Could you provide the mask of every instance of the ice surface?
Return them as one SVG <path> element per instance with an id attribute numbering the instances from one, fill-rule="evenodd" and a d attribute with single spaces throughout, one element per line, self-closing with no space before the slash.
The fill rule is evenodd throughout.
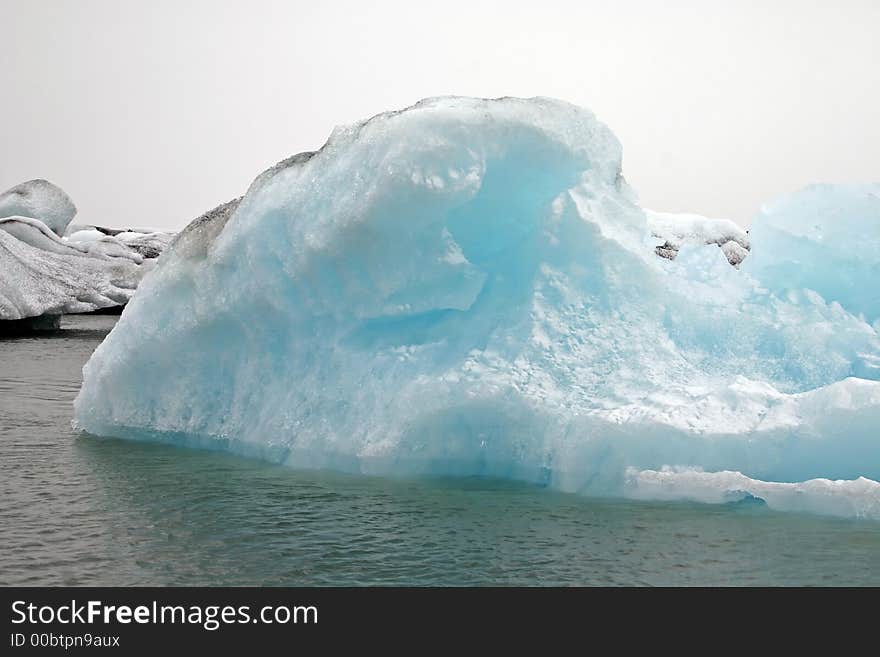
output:
<path id="1" fill-rule="evenodd" d="M 174 238 L 174 233 L 156 231 L 144 233 L 140 232 L 127 231 L 122 233 L 117 234 L 115 238 L 130 250 L 134 251 L 139 254 L 144 258 L 156 258 L 170 245 Z"/>
<path id="2" fill-rule="evenodd" d="M 70 223 L 77 210 L 64 190 L 44 180 L 33 180 L 19 185 L 0 195 L 0 298 L 0 321 L 19 320 L 48 315 L 91 311 L 127 303 L 140 280 L 155 265 L 155 260 L 173 239 L 172 233 L 125 231 Z"/>
<path id="3" fill-rule="evenodd" d="M 10 217 L 0 218 L 0 229 L 34 248 L 63 255 L 82 256 L 86 251 L 75 244 L 70 244 L 58 236 L 39 220 L 26 217 Z"/>
<path id="4" fill-rule="evenodd" d="M 683 213 L 669 213 L 644 210 L 651 236 L 660 242 L 655 249 L 657 254 L 668 259 L 675 259 L 681 247 L 686 244 L 714 244 L 721 247 L 730 264 L 739 265 L 746 257 L 750 248 L 749 237 L 745 230 L 729 219 L 706 218 L 700 215 Z"/>
<path id="5" fill-rule="evenodd" d="M 67 244 L 44 226 L 38 227 L 39 222 L 21 217 L 0 220 L 0 320 L 15 320 L 47 314 L 52 315 L 90 311 L 125 304 L 130 298 L 146 270 L 128 258 L 96 257 Z"/>
<path id="6" fill-rule="evenodd" d="M 60 188 L 48 181 L 40 179 L 36 179 L 22 183 L 0 194 L 0 217 L 21 216 L 39 219 L 55 233 L 60 236 L 64 234 L 67 227 L 77 212 L 76 208 L 69 196 Z"/>
<path id="7" fill-rule="evenodd" d="M 638 471 L 630 468 L 627 483 L 627 494 L 633 498 L 671 500 L 687 500 L 710 503 L 733 503 L 754 499 L 762 501 L 772 508 L 783 511 L 816 512 L 832 515 L 880 520 L 880 483 L 861 477 L 855 480 L 814 479 L 797 483 L 769 482 L 752 479 L 738 472 L 704 472 L 700 470 L 667 468 L 660 471 Z"/>
<path id="8" fill-rule="evenodd" d="M 65 235 L 65 239 L 70 242 L 80 244 L 88 244 L 103 239 L 106 235 L 106 234 L 92 227 L 79 227 L 75 231 L 69 232 Z"/>
<path id="9" fill-rule="evenodd" d="M 810 289 L 819 293 L 829 302 L 837 302 L 854 314 L 862 314 L 870 322 L 877 322 L 880 317 L 880 184 L 866 185 L 815 185 L 765 206 L 752 223 L 751 234 L 757 247 L 745 268 L 781 295 L 793 290 Z"/>
<path id="10" fill-rule="evenodd" d="M 130 230 L 110 232 L 107 228 L 100 229 L 93 227 L 78 226 L 74 232 L 69 232 L 64 239 L 68 242 L 91 253 L 111 255 L 121 257 L 128 257 L 138 262 L 144 259 L 157 258 L 170 245 L 174 237 L 173 233 L 158 231 L 142 232 Z"/>
<path id="11" fill-rule="evenodd" d="M 648 220 L 621 176 L 621 147 L 612 133 L 585 110 L 555 100 L 441 98 L 335 131 L 321 151 L 294 156 L 261 174 L 244 196 L 201 216 L 177 237 L 84 370 L 84 385 L 76 401 L 76 424 L 94 434 L 161 440 L 236 451 L 302 467 L 324 467 L 377 474 L 436 473 L 511 477 L 594 494 L 645 496 L 657 489 L 648 473 L 703 471 L 708 483 L 678 485 L 676 496 L 715 500 L 705 489 L 728 491 L 734 471 L 772 506 L 823 483 L 767 489 L 772 483 L 841 478 L 846 495 L 877 494 L 858 477 L 880 479 L 880 341 L 875 326 L 811 289 L 781 287 L 777 272 L 758 267 L 753 275 L 728 265 L 730 241 L 744 250 L 742 230 L 700 225 L 698 239 L 681 239 L 674 262 L 654 256 Z M 862 506 L 824 502 L 803 507 L 849 515 L 867 514 Z"/>

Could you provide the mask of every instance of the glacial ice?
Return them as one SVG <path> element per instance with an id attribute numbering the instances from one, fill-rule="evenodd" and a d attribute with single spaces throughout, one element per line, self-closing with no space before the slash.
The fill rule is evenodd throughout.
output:
<path id="1" fill-rule="evenodd" d="M 69 230 L 65 236 L 66 241 L 82 246 L 86 246 L 86 250 L 92 250 L 91 244 L 99 243 L 95 250 L 99 252 L 107 252 L 128 253 L 130 258 L 134 253 L 145 259 L 156 258 L 170 245 L 174 238 L 174 233 L 150 229 L 132 229 L 118 230 L 80 225 L 72 226 L 75 230 Z"/>
<path id="2" fill-rule="evenodd" d="M 120 242 L 128 249 L 137 253 L 143 258 L 147 259 L 159 257 L 164 250 L 168 248 L 173 240 L 175 234 L 162 231 L 139 232 L 131 231 L 126 231 L 115 235 L 115 239 Z"/>
<path id="3" fill-rule="evenodd" d="M 654 248 L 657 254 L 668 259 L 674 259 L 684 244 L 714 244 L 720 247 L 731 265 L 737 266 L 745 259 L 750 248 L 750 241 L 747 232 L 731 220 L 710 218 L 695 214 L 681 213 L 677 214 L 652 211 L 646 209 L 645 212 L 651 236 L 661 242 Z"/>
<path id="4" fill-rule="evenodd" d="M 826 298 L 827 289 L 787 276 L 802 245 L 791 232 L 774 231 L 772 255 L 789 264 L 781 271 L 771 268 L 761 241 L 778 219 L 770 212 L 756 220 L 743 269 L 731 268 L 722 244 L 749 246 L 736 226 L 692 222 L 694 239 L 681 236 L 674 261 L 656 257 L 650 236 L 658 215 L 646 216 L 621 174 L 621 144 L 589 111 L 555 100 L 437 98 L 334 131 L 321 150 L 292 157 L 261 174 L 243 197 L 205 214 L 180 233 L 129 304 L 116 327 L 88 362 L 75 407 L 76 425 L 91 433 L 231 450 L 292 465 L 377 474 L 453 474 L 510 477 L 589 494 L 727 501 L 748 494 L 778 508 L 880 518 L 880 338 L 866 298 Z M 859 243 L 871 224 L 829 224 L 824 238 L 845 271 L 847 243 Z M 838 271 L 834 290 L 843 289 L 845 272 Z"/>
<path id="5" fill-rule="evenodd" d="M 97 257 L 105 256 L 129 258 L 139 264 L 150 259 L 157 258 L 169 246 L 175 236 L 171 233 L 158 231 L 143 233 L 128 231 L 120 231 L 113 235 L 109 235 L 94 228 L 89 229 L 81 229 L 65 237 L 65 241 L 83 251 Z"/>
<path id="6" fill-rule="evenodd" d="M 16 185 L 0 195 L 0 218 L 15 216 L 21 216 L 40 220 L 52 231 L 59 236 L 63 236 L 68 225 L 76 214 L 77 210 L 71 199 L 61 188 L 46 180 L 36 179 Z"/>
<path id="7" fill-rule="evenodd" d="M 38 316 L 85 312 L 125 304 L 132 296 L 144 272 L 143 266 L 129 258 L 97 257 L 83 252 L 64 242 L 45 227 L 36 227 L 40 222 L 22 217 L 0 219 L 0 320 L 17 320 Z"/>
<path id="8" fill-rule="evenodd" d="M 42 324 L 57 327 L 57 315 L 92 311 L 126 304 L 143 276 L 152 269 L 156 258 L 173 238 L 167 232 L 145 234 L 117 231 L 115 236 L 107 235 L 107 229 L 69 225 L 77 210 L 63 190 L 45 181 L 32 181 L 16 186 L 0 197 L 0 240 L 0 321 L 15 321 L 43 316 L 55 317 L 55 321 Z M 4 216 L 13 211 L 30 213 L 26 215 Z M 60 238 L 68 227 L 77 229 Z"/>
<path id="9" fill-rule="evenodd" d="M 752 235 L 757 247 L 745 268 L 754 276 L 780 295 L 799 289 L 812 289 L 829 302 L 837 302 L 854 315 L 862 315 L 870 324 L 880 320 L 880 184 L 858 185 L 814 185 L 765 206 L 754 221 Z"/>
<path id="10" fill-rule="evenodd" d="M 739 472 L 707 472 L 697 469 L 676 469 L 667 467 L 659 471 L 629 471 L 626 490 L 628 496 L 637 499 L 664 500 L 685 500 L 709 503 L 733 503 L 751 500 L 760 500 L 778 510 L 798 512 L 812 512 L 849 517 L 880 519 L 880 493 L 878 483 L 863 477 L 853 480 L 832 480 L 821 478 L 800 482 L 768 482 L 752 479 Z"/>

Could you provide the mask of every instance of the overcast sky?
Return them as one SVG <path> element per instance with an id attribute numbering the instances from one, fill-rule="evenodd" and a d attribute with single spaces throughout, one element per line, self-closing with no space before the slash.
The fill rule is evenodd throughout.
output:
<path id="1" fill-rule="evenodd" d="M 650 2 L 646 0 L 492 2 L 480 0 L 425 2 L 106 0 L 0 0 L 0 191 L 26 179 L 45 177 L 65 188 L 79 207 L 79 221 L 119 226 L 181 227 L 204 211 L 241 193 L 261 170 L 294 152 L 319 148 L 336 124 L 348 123 L 434 95 L 553 96 L 593 109 L 624 144 L 624 173 L 648 208 L 730 217 L 746 225 L 763 202 L 813 182 L 880 181 L 880 3 L 874 0 L 729 2 L 706 0 Z"/>

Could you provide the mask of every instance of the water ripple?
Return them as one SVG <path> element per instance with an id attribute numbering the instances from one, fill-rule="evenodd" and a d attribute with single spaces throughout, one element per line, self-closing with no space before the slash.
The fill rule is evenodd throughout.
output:
<path id="1" fill-rule="evenodd" d="M 589 499 L 524 485 L 480 479 L 393 480 L 298 471 L 223 454 L 81 436 L 70 431 L 71 404 L 80 383 L 82 365 L 113 324 L 114 317 L 65 318 L 64 329 L 42 339 L 0 340 L 0 585 L 365 585 L 369 584 L 454 585 L 875 584 L 880 584 L 880 524 L 776 513 L 760 508 L 643 503 Z"/>

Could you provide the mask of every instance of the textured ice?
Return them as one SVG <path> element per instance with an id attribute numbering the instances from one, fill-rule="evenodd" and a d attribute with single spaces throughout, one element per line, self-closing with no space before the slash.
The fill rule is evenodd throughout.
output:
<path id="1" fill-rule="evenodd" d="M 106 232 L 93 227 L 86 227 L 69 234 L 65 237 L 65 241 L 84 251 L 96 256 L 105 255 L 128 258 L 140 263 L 147 259 L 157 258 L 170 245 L 174 237 L 173 233 L 157 231 L 150 232 L 118 231 L 111 235 Z"/>
<path id="2" fill-rule="evenodd" d="M 43 315 L 56 315 L 91 311 L 127 303 L 143 276 L 144 267 L 128 257 L 113 257 L 103 254 L 96 256 L 63 241 L 38 221 L 23 217 L 0 219 L 0 320 L 16 320 Z"/>
<path id="3" fill-rule="evenodd" d="M 127 231 L 70 223 L 77 212 L 74 204 L 63 190 L 45 180 L 33 180 L 14 187 L 0 195 L 0 320 L 18 320 L 48 316 L 55 320 L 31 325 L 57 326 L 57 315 L 91 311 L 126 304 L 144 275 L 151 270 L 157 257 L 171 242 L 173 234 L 151 231 Z"/>
<path id="4" fill-rule="evenodd" d="M 76 214 L 77 210 L 71 199 L 62 189 L 48 181 L 41 179 L 36 179 L 19 184 L 0 195 L 0 217 L 21 216 L 39 219 L 55 233 L 60 236 L 64 234 L 68 225 Z"/>
<path id="5" fill-rule="evenodd" d="M 817 292 L 830 302 L 837 302 L 854 314 L 861 314 L 871 323 L 880 320 L 880 184 L 866 185 L 815 185 L 765 206 L 753 222 L 751 233 L 757 247 L 745 268 L 781 296 L 791 290 L 807 288 Z"/>
<path id="6" fill-rule="evenodd" d="M 143 232 L 127 231 L 115 235 L 115 239 L 117 240 L 130 250 L 139 254 L 144 258 L 157 258 L 171 243 L 174 237 L 174 233 L 159 231 Z"/>
<path id="7" fill-rule="evenodd" d="M 750 243 L 747 232 L 731 220 L 704 217 L 700 215 L 683 213 L 668 213 L 645 210 L 651 236 L 662 242 L 654 248 L 657 254 L 668 259 L 674 259 L 683 245 L 715 244 L 720 247 L 730 263 L 735 266 L 740 264 L 748 254 Z"/>
<path id="8" fill-rule="evenodd" d="M 674 261 L 655 257 L 648 220 L 621 175 L 621 148 L 615 136 L 588 111 L 555 100 L 441 98 L 335 131 L 321 151 L 294 156 L 258 176 L 245 196 L 201 216 L 177 237 L 84 370 L 84 385 L 76 401 L 76 424 L 95 434 L 159 440 L 236 451 L 294 465 L 383 474 L 441 473 L 511 477 L 593 494 L 688 497 L 717 502 L 734 486 L 774 506 L 868 516 L 877 486 L 858 478 L 880 479 L 880 343 L 876 329 L 849 305 L 824 299 L 821 290 L 781 282 L 778 272 L 760 266 L 753 274 L 730 266 L 721 245 L 744 239 L 727 225 L 712 244 L 681 238 Z M 658 486 L 656 472 L 700 472 L 703 479 Z M 798 495 L 825 486 L 865 502 L 827 502 L 825 493 Z M 772 249 L 782 259 L 799 248 L 780 233 Z M 862 239 L 861 235 L 835 235 L 835 243 Z M 816 484 L 822 477 L 851 483 Z"/>
<path id="9" fill-rule="evenodd" d="M 706 472 L 696 469 L 666 468 L 659 471 L 629 469 L 626 487 L 627 494 L 633 498 L 669 500 L 686 500 L 710 503 L 733 503 L 751 500 L 762 501 L 772 508 L 783 511 L 818 512 L 834 515 L 880 520 L 880 483 L 861 477 L 855 480 L 814 479 L 798 483 L 767 482 L 749 478 L 739 472 Z"/>

